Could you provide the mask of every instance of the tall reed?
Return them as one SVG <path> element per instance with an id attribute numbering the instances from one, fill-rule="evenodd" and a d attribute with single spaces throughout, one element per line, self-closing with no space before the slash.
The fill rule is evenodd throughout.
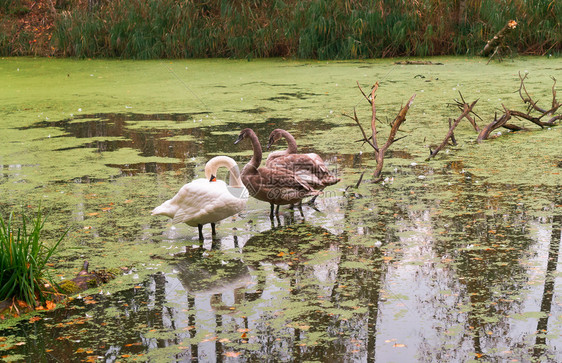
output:
<path id="1" fill-rule="evenodd" d="M 0 216 L 0 301 L 14 298 L 25 302 L 30 306 L 35 306 L 37 301 L 44 302 L 46 298 L 45 292 L 46 290 L 45 283 L 49 282 L 54 285 L 47 271 L 47 263 L 66 234 L 66 231 L 52 246 L 48 246 L 40 236 L 46 219 L 42 217 L 41 209 L 38 209 L 36 216 L 30 219 L 23 215 L 21 225 L 15 230 L 12 212 L 6 221 Z"/>
<path id="2" fill-rule="evenodd" d="M 52 41 L 59 55 L 82 57 L 114 57 L 140 59 L 162 58 L 221 57 L 245 58 L 260 57 L 287 57 L 337 59 L 454 54 L 476 54 L 494 34 L 510 20 L 516 20 L 519 25 L 507 41 L 514 50 L 528 54 L 559 53 L 562 49 L 562 2 L 549 0 L 418 0 L 414 1 L 398 0 L 210 0 L 202 1 L 166 0 L 98 0 L 95 7 L 87 7 L 83 1 L 71 2 L 67 8 L 59 9 Z M 5 54 L 16 48 L 0 36 L 0 53 Z"/>

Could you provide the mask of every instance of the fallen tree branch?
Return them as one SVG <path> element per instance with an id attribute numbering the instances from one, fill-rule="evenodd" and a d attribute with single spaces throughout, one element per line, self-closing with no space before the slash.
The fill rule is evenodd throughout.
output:
<path id="1" fill-rule="evenodd" d="M 511 118 L 511 111 L 506 109 L 502 104 L 503 108 L 504 107 L 505 112 L 498 120 L 497 115 L 496 115 L 493 122 L 488 125 L 482 129 L 477 138 L 477 142 L 481 143 L 480 142 L 488 138 L 492 131 L 496 129 L 505 125 L 507 121 Z"/>
<path id="2" fill-rule="evenodd" d="M 427 161 L 436 156 L 439 151 L 445 147 L 449 139 L 453 137 L 454 130 L 458 125 L 462 119 L 467 117 L 471 113 L 473 108 L 478 101 L 476 100 L 470 104 L 464 103 L 463 108 L 463 112 L 452 124 L 452 126 L 450 122 L 450 128 L 443 141 L 433 152 L 430 148 L 430 156 L 425 160 Z M 477 128 L 474 122 L 473 125 Z"/>
<path id="3" fill-rule="evenodd" d="M 524 127 L 508 123 L 509 120 L 513 118 L 527 120 L 542 128 L 555 126 L 557 121 L 562 120 L 562 115 L 555 115 L 562 105 L 558 101 L 556 97 L 556 79 L 552 77 L 554 82 L 552 88 L 552 107 L 547 110 L 538 106 L 527 90 L 525 84 L 527 73 L 524 76 L 519 73 L 520 83 L 518 92 L 524 104 L 528 104 L 527 112 L 523 112 L 509 109 L 502 104 L 504 112 L 499 118 L 496 112 L 493 121 L 480 130 L 475 120 L 471 115 L 472 114 L 481 119 L 473 110 L 476 101 L 469 105 L 460 93 L 461 101 L 455 100 L 457 106 L 463 113 L 453 122 L 449 118 L 449 130 L 441 144 L 435 150 L 430 150 L 430 154 L 426 161 L 436 156 L 438 152 L 446 146 L 450 139 L 455 145 L 454 130 L 463 118 L 467 118 L 478 133 L 476 141 L 480 143 L 484 140 L 488 139 L 493 131 L 501 127 L 505 128 L 511 131 L 519 131 L 526 130 Z M 552 115 L 548 121 L 541 121 L 548 115 Z M 531 115 L 532 110 L 541 113 L 538 115 Z"/>
<path id="4" fill-rule="evenodd" d="M 511 19 L 500 31 L 495 34 L 493 38 L 489 40 L 483 49 L 480 53 L 481 56 L 485 57 L 492 53 L 495 55 L 500 47 L 503 46 L 503 42 L 506 35 L 512 30 L 516 28 L 517 22 Z"/>

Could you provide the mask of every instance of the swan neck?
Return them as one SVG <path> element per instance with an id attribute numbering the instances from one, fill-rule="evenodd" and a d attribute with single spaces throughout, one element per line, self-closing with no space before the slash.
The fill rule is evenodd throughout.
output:
<path id="1" fill-rule="evenodd" d="M 205 169 L 205 178 L 210 179 L 211 175 L 217 176 L 217 170 L 221 167 L 225 167 L 229 169 L 230 174 L 229 181 L 229 185 L 233 187 L 239 187 L 243 186 L 240 177 L 240 173 L 239 168 L 235 160 L 227 156 L 216 156 L 207 162 Z"/>
<path id="2" fill-rule="evenodd" d="M 229 186 L 234 187 L 242 187 L 244 186 L 241 180 L 240 173 L 240 171 L 238 165 L 234 165 L 228 170 L 230 170 L 229 177 Z"/>
<path id="3" fill-rule="evenodd" d="M 282 134 L 286 140 L 288 145 L 287 152 L 289 154 L 293 154 L 297 153 L 297 145 L 294 137 L 288 132 L 284 130 L 282 130 Z"/>
<path id="4" fill-rule="evenodd" d="M 253 151 L 253 155 L 250 161 L 247 165 L 253 166 L 256 170 L 260 166 L 262 159 L 262 150 L 261 145 L 256 134 L 252 131 L 249 135 L 250 140 L 252 144 Z"/>

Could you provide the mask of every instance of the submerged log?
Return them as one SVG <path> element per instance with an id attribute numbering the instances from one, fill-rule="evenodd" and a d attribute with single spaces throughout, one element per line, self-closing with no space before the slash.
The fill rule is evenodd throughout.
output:
<path id="1" fill-rule="evenodd" d="M 393 63 L 396 65 L 444 65 L 444 64 L 440 62 L 424 61 L 418 61 L 406 60 L 404 61 L 397 61 Z"/>

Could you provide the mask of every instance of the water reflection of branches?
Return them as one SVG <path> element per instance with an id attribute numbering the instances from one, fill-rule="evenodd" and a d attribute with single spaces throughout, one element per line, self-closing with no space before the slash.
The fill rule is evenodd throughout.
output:
<path id="1" fill-rule="evenodd" d="M 535 345 L 533 351 L 533 357 L 538 361 L 544 358 L 548 359 L 546 339 L 548 332 L 548 321 L 552 311 L 552 301 L 555 289 L 555 281 L 561 242 L 562 238 L 562 214 L 557 214 L 553 217 L 551 239 L 547 260 L 546 273 L 544 286 L 540 308 L 542 315 L 539 319 L 537 324 Z M 561 201 L 557 201 L 555 205 L 562 205 Z"/>

